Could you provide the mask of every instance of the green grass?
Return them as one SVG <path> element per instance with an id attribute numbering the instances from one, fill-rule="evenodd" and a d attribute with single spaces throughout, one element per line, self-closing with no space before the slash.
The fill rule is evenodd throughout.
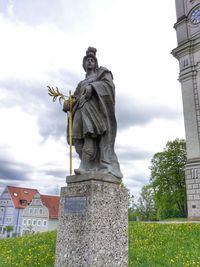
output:
<path id="1" fill-rule="evenodd" d="M 54 265 L 55 248 L 56 232 L 47 232 L 45 233 L 37 234 L 20 237 L 3 239 L 0 240 L 0 267 L 10 267 L 14 266 L 25 267 L 33 267 L 37 266 L 44 267 L 53 267 Z"/>
<path id="2" fill-rule="evenodd" d="M 174 224 L 138 223 L 131 222 L 129 225 L 129 266 L 138 267 L 157 267 L 166 266 L 185 267 L 189 266 L 200 267 L 200 224 L 189 223 L 181 224 Z"/>
<path id="3" fill-rule="evenodd" d="M 172 267 L 170 266 L 179 267 L 200 267 L 200 224 L 191 223 L 177 224 L 138 223 L 134 222 L 129 222 L 129 267 Z M 0 267 L 10 267 L 14 266 L 25 267 L 33 267 L 37 266 L 44 267 L 53 267 L 54 265 L 55 248 L 56 232 L 48 232 L 45 233 L 13 238 L 4 239 L 0 240 Z"/>

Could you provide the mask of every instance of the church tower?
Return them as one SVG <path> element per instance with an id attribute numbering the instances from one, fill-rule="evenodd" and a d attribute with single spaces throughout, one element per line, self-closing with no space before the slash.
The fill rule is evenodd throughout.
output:
<path id="1" fill-rule="evenodd" d="M 177 34 L 177 46 L 171 53 L 178 59 L 180 68 L 179 79 L 181 84 L 182 92 L 183 106 L 187 151 L 187 162 L 185 170 L 186 174 L 187 205 L 188 209 L 188 219 L 199 220 L 200 218 L 200 0 L 176 0 L 176 7 L 177 21 L 174 26 Z"/>

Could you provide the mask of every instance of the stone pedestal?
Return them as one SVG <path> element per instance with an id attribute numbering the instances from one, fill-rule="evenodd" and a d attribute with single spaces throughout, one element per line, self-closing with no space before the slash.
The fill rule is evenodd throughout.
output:
<path id="1" fill-rule="evenodd" d="M 87 175 L 76 175 L 67 177 L 67 187 L 61 188 L 61 195 L 60 214 L 57 238 L 55 267 L 104 267 L 106 266 L 115 267 L 119 266 L 124 267 L 128 267 L 128 194 L 126 189 L 120 185 L 121 180 L 111 175 L 91 174 Z"/>

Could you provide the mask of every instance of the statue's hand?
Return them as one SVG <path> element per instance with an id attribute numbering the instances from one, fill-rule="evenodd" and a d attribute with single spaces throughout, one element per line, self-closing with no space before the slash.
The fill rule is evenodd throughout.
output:
<path id="1" fill-rule="evenodd" d="M 65 100 L 63 104 L 63 110 L 64 112 L 68 112 L 69 110 L 69 100 Z"/>
<path id="2" fill-rule="evenodd" d="M 89 85 L 85 88 L 85 91 L 84 96 L 86 100 L 90 99 L 92 95 L 92 87 L 93 86 Z"/>
<path id="3" fill-rule="evenodd" d="M 70 104 L 69 99 L 67 100 L 65 100 L 63 104 L 63 111 L 66 112 L 70 111 Z M 77 101 L 76 97 L 72 96 L 72 109 Z"/>

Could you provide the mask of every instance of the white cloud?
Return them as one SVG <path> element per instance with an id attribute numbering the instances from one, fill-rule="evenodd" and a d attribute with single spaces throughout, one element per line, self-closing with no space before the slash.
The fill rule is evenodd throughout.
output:
<path id="1" fill-rule="evenodd" d="M 169 52 L 176 46 L 176 36 L 173 27 L 175 20 L 175 6 L 169 1 L 162 1 L 158 0 L 145 2 L 128 0 L 100 0 L 74 1 L 70 0 L 46 1 L 14 1 L 10 0 L 4 13 L 0 13 L 0 33 L 1 37 L 0 64 L 0 83 L 4 84 L 0 89 L 0 118 L 1 122 L 0 145 L 3 149 L 1 155 L 23 164 L 27 164 L 29 178 L 33 186 L 52 191 L 55 186 L 65 183 L 64 173 L 68 173 L 68 155 L 64 131 L 62 137 L 54 138 L 58 133 L 54 131 L 50 116 L 46 122 L 49 109 L 55 110 L 54 121 L 59 111 L 54 105 L 46 100 L 41 92 L 46 89 L 46 85 L 58 86 L 62 90 L 74 89 L 84 73 L 82 67 L 82 59 L 88 46 L 96 46 L 99 64 L 112 70 L 116 87 L 117 109 L 121 112 L 118 117 L 122 120 L 128 115 L 125 122 L 131 127 L 122 129 L 125 125 L 122 121 L 118 123 L 120 127 L 116 141 L 116 152 L 118 149 L 125 183 L 131 187 L 132 194 L 138 194 L 142 185 L 148 182 L 149 173 L 150 153 L 154 153 L 163 149 L 167 141 L 184 137 L 183 119 L 181 115 L 182 111 L 181 88 L 177 80 L 178 74 L 178 63 Z M 131 153 L 120 153 L 119 146 L 123 151 L 129 147 L 136 152 L 131 160 Z M 79 161 L 75 157 L 73 167 L 78 167 Z M 50 129 L 56 134 L 50 136 L 45 131 Z M 141 156 L 147 151 L 148 157 Z M 127 106 L 126 114 L 120 114 L 124 111 Z M 156 12 L 164 8 L 165 12 Z M 10 86 L 16 81 L 16 87 Z M 9 105 L 5 106 L 6 98 Z M 30 91 L 22 93 L 25 89 Z M 55 126 L 59 125 L 56 120 Z"/>

